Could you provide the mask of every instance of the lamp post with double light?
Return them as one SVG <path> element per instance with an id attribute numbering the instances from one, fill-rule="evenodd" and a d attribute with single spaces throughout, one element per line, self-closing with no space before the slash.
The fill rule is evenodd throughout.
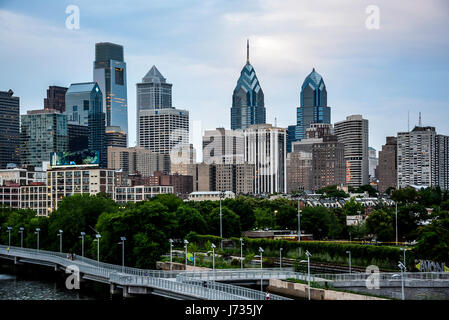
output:
<path id="1" fill-rule="evenodd" d="M 101 235 L 97 233 L 96 235 L 96 239 L 93 240 L 97 242 L 97 263 L 99 267 L 99 247 Z"/>
<path id="2" fill-rule="evenodd" d="M 308 299 L 311 300 L 310 289 L 310 257 L 312 256 L 308 250 L 306 250 L 307 259 L 308 267 Z"/>
<path id="3" fill-rule="evenodd" d="M 39 237 L 40 231 L 41 229 L 39 228 L 34 229 L 36 230 L 35 233 L 37 236 L 37 251 L 39 251 Z"/>
<path id="4" fill-rule="evenodd" d="M 84 257 L 84 240 L 85 232 L 80 232 L 80 234 L 79 238 L 81 238 L 81 248 L 82 246 L 81 256 Z"/>
<path id="5" fill-rule="evenodd" d="M 241 269 L 243 269 L 243 240 L 244 239 L 240 238 L 241 250 Z"/>
<path id="6" fill-rule="evenodd" d="M 187 272 L 187 267 L 188 263 L 187 260 L 187 256 L 188 244 L 189 244 L 188 240 L 185 239 L 184 242 L 185 246 L 184 244 L 185 252 L 185 269 Z"/>
<path id="7" fill-rule="evenodd" d="M 57 236 L 60 237 L 60 253 L 62 253 L 62 240 L 63 230 L 59 229 L 59 234 L 58 232 Z"/>
<path id="8" fill-rule="evenodd" d="M 263 293 L 263 254 L 264 250 L 260 247 L 259 246 L 260 259 L 261 275 L 261 290 Z"/>
<path id="9" fill-rule="evenodd" d="M 21 233 L 21 248 L 23 248 L 23 237 L 24 227 L 20 227 L 19 230 L 20 235 Z"/>
<path id="10" fill-rule="evenodd" d="M 8 248 L 10 248 L 11 237 L 11 233 L 12 227 L 8 226 L 7 228 L 8 236 Z"/>
<path id="11" fill-rule="evenodd" d="M 121 238 L 120 236 L 120 243 L 122 246 L 122 273 L 124 273 L 125 259 L 125 245 L 126 237 L 122 236 Z"/>

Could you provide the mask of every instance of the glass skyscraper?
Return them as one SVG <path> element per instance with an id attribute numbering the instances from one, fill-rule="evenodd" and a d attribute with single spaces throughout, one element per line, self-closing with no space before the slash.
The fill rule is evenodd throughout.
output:
<path id="1" fill-rule="evenodd" d="M 20 131 L 20 124 L 19 97 L 13 96 L 14 92 L 11 90 L 7 91 L 0 91 L 0 169 L 6 168 L 9 163 L 19 164 L 19 153 Z"/>
<path id="2" fill-rule="evenodd" d="M 142 83 L 137 83 L 137 114 L 140 110 L 159 109 L 172 108 L 172 84 L 166 82 L 166 80 L 156 67 L 153 65 L 146 75 L 142 78 Z"/>
<path id="3" fill-rule="evenodd" d="M 102 107 L 103 95 L 98 84 L 94 82 L 89 82 L 85 83 L 79 83 L 71 84 L 66 94 L 66 110 L 64 114 L 67 116 L 67 122 L 69 125 L 88 126 L 88 149 L 92 151 L 98 151 L 100 154 L 100 164 L 103 168 L 107 166 L 107 148 L 105 132 L 105 114 Z"/>
<path id="4" fill-rule="evenodd" d="M 248 128 L 250 125 L 257 124 L 266 124 L 266 112 L 264 104 L 264 95 L 253 67 L 249 61 L 249 42 L 247 42 L 247 61 L 242 70 L 233 93 L 231 112 L 231 128 L 232 130 Z"/>
<path id="5" fill-rule="evenodd" d="M 290 149 L 292 141 L 299 141 L 306 137 L 306 129 L 309 128 L 311 123 L 323 123 L 330 124 L 331 118 L 330 107 L 327 106 L 327 90 L 322 76 L 316 72 L 314 68 L 313 68 L 312 72 L 306 77 L 301 87 L 300 98 L 300 105 L 297 109 L 297 121 L 296 128 L 293 126 L 289 126 L 289 134 L 288 149 Z"/>
<path id="6" fill-rule="evenodd" d="M 128 116 L 127 97 L 126 64 L 124 61 L 123 46 L 107 42 L 95 44 L 95 56 L 93 78 L 98 84 L 103 95 L 103 111 L 106 116 L 106 126 L 119 126 L 128 136 Z"/>

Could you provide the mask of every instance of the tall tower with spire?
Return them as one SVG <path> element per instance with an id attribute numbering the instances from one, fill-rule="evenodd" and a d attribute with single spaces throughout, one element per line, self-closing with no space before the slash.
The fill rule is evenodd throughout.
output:
<path id="1" fill-rule="evenodd" d="M 249 60 L 249 40 L 247 40 L 247 59 L 246 64 L 243 68 L 232 96 L 231 119 L 231 129 L 244 129 L 253 124 L 266 124 L 266 112 L 264 104 L 264 95 L 254 69 Z"/>

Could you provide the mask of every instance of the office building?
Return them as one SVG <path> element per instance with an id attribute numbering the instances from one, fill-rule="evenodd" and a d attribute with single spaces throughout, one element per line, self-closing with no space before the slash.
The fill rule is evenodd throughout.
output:
<path id="1" fill-rule="evenodd" d="M 153 176 L 155 171 L 160 171 L 166 173 L 170 172 L 166 166 L 168 155 L 159 154 L 147 149 L 139 147 L 126 148 L 120 147 L 108 147 L 108 168 L 111 169 L 122 170 L 120 171 L 127 175 L 138 173 L 144 177 Z"/>
<path id="2" fill-rule="evenodd" d="M 107 147 L 119 147 L 126 148 L 127 144 L 127 138 L 126 134 L 120 127 L 116 126 L 110 126 L 105 128 L 106 142 Z"/>
<path id="3" fill-rule="evenodd" d="M 64 113 L 65 111 L 65 95 L 68 89 L 69 88 L 57 86 L 49 86 L 49 89 L 47 89 L 47 98 L 44 98 L 44 109 L 53 109 L 59 111 L 60 113 Z"/>
<path id="4" fill-rule="evenodd" d="M 288 149 L 291 150 L 291 143 L 306 138 L 306 131 L 312 123 L 318 123 L 331 124 L 331 111 L 329 106 L 327 106 L 327 92 L 325 83 L 321 75 L 315 71 L 314 67 L 312 72 L 306 77 L 301 87 L 300 98 L 300 105 L 297 109 L 297 122 L 296 126 L 289 126 Z"/>
<path id="5" fill-rule="evenodd" d="M 286 151 L 287 134 L 284 128 L 273 127 L 271 124 L 260 124 L 258 125 L 252 125 L 243 130 L 245 141 L 244 147 L 245 151 L 245 163 L 254 164 L 254 194 L 260 194 L 283 193 L 287 192 Z"/>
<path id="6" fill-rule="evenodd" d="M 94 195 L 103 192 L 109 194 L 114 200 L 115 174 L 114 170 L 103 169 L 97 166 L 88 167 L 84 166 L 70 166 L 49 168 L 47 172 L 47 182 L 49 206 L 49 213 L 57 209 L 59 203 L 64 197 L 76 194 L 87 194 Z"/>
<path id="7" fill-rule="evenodd" d="M 51 152 L 63 152 L 68 151 L 69 141 L 67 125 L 67 117 L 54 109 L 28 111 L 26 115 L 21 115 L 21 158 L 23 166 L 32 166 L 41 167 L 43 162 L 49 162 Z"/>
<path id="8" fill-rule="evenodd" d="M 377 179 L 376 169 L 378 165 L 378 160 L 377 153 L 375 149 L 371 147 L 368 148 L 369 160 L 369 180 L 374 182 L 378 180 Z"/>
<path id="9" fill-rule="evenodd" d="M 378 174 L 378 188 L 379 192 L 383 193 L 389 188 L 397 188 L 397 137 L 386 137 L 386 144 L 382 146 L 382 150 L 379 153 L 379 157 L 377 170 Z"/>
<path id="10" fill-rule="evenodd" d="M 7 91 L 0 91 L 0 169 L 5 168 L 10 163 L 20 164 L 20 156 L 19 152 L 20 140 L 20 102 L 19 97 L 12 96 L 14 93 L 11 89 Z"/>
<path id="11" fill-rule="evenodd" d="M 363 119 L 361 115 L 351 115 L 346 118 L 346 120 L 335 123 L 334 126 L 335 135 L 338 137 L 338 141 L 344 144 L 345 152 L 344 150 L 346 166 L 346 184 L 353 187 L 358 187 L 369 183 L 369 166 L 368 143 L 368 119 Z"/>
<path id="12" fill-rule="evenodd" d="M 436 176 L 437 181 L 436 183 L 441 189 L 445 190 L 449 190 L 449 136 L 438 134 L 436 136 L 436 142 L 435 146 L 436 152 L 436 164 L 435 162 L 437 173 L 437 178 Z"/>
<path id="13" fill-rule="evenodd" d="M 95 43 L 95 56 L 93 76 L 93 81 L 97 82 L 103 95 L 102 98 L 102 105 L 106 118 L 106 126 L 119 126 L 128 136 L 128 120 L 127 89 L 126 64 L 124 60 L 123 46 L 107 42 Z"/>
<path id="14" fill-rule="evenodd" d="M 227 130 L 223 128 L 218 128 L 214 130 L 205 130 L 203 137 L 203 162 L 211 164 L 236 164 L 244 162 L 244 136 L 242 130 Z"/>
<path id="15" fill-rule="evenodd" d="M 100 166 L 105 167 L 107 166 L 107 145 L 105 129 L 105 114 L 102 107 L 103 95 L 98 84 L 94 82 L 87 82 L 85 83 L 77 83 L 71 84 L 66 94 L 66 110 L 64 114 L 67 116 L 67 121 L 68 125 L 87 126 L 88 134 L 88 149 L 91 151 L 98 151 L 100 155 Z M 80 135 L 85 134 L 85 130 L 73 127 L 73 131 Z M 79 143 L 83 146 L 85 144 Z"/>
<path id="16" fill-rule="evenodd" d="M 266 124 L 266 112 L 264 102 L 264 94 L 260 85 L 254 69 L 249 60 L 249 40 L 247 43 L 247 61 L 242 70 L 236 86 L 233 92 L 231 112 L 231 128 L 232 130 L 249 128 L 250 125 L 259 124 Z"/>
<path id="17" fill-rule="evenodd" d="M 68 130 L 69 142 L 69 151 L 72 152 L 87 150 L 88 150 L 89 146 L 89 128 L 88 126 L 72 124 L 68 124 L 67 126 Z"/>

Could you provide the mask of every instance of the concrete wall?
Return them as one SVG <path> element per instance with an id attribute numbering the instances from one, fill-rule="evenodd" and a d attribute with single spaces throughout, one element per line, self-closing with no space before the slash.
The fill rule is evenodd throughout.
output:
<path id="1" fill-rule="evenodd" d="M 273 293 L 282 294 L 303 299 L 308 299 L 308 286 L 305 284 L 290 282 L 282 280 L 274 279 L 270 279 L 269 284 L 268 290 Z M 323 289 L 311 288 L 310 291 L 311 299 L 314 300 L 387 300 L 380 298 L 374 297 L 358 294 L 328 290 Z"/>

